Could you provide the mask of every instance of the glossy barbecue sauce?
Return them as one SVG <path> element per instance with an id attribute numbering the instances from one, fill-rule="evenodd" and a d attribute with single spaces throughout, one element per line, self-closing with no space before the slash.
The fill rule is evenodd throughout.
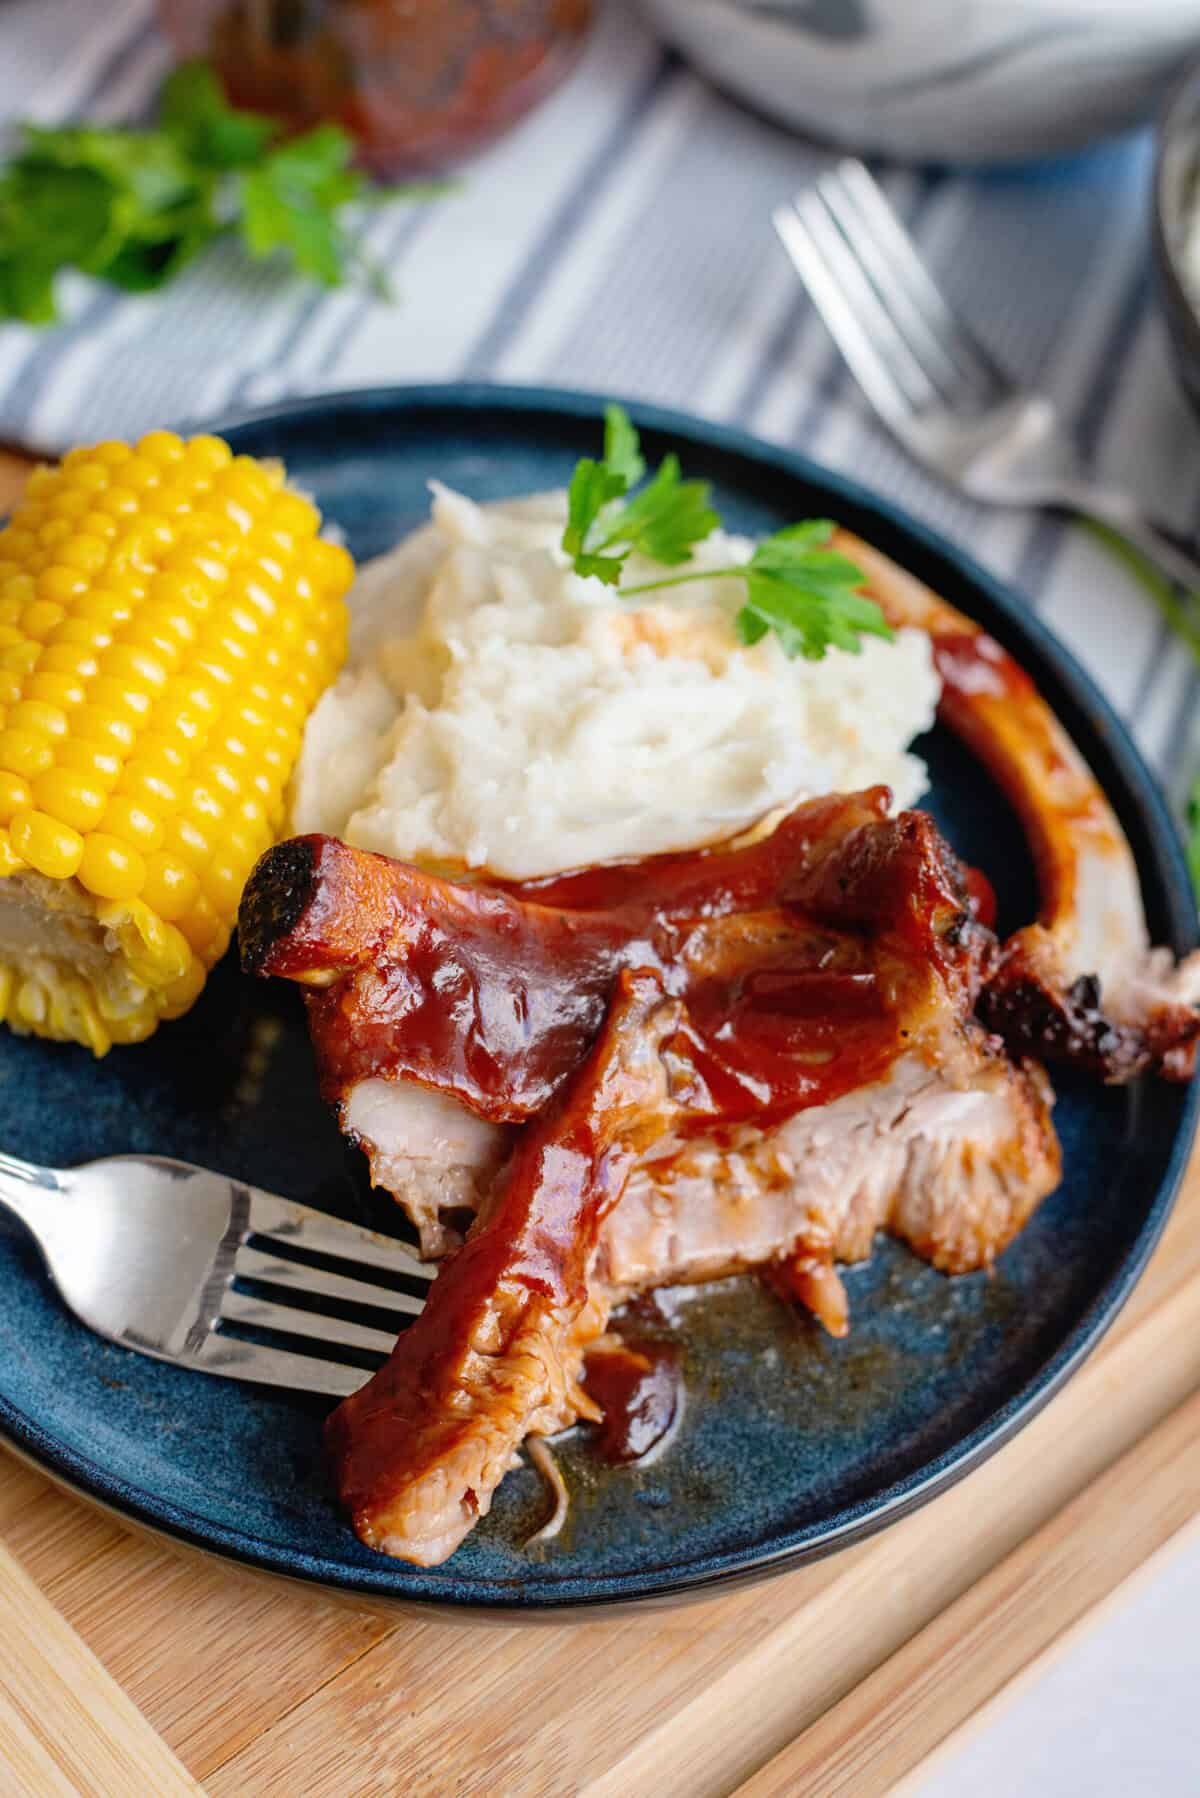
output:
<path id="1" fill-rule="evenodd" d="M 310 994 L 310 1025 L 326 1094 L 333 1101 L 364 1077 L 409 1078 L 453 1097 L 489 1121 L 517 1123 L 541 1116 L 596 1041 L 620 969 L 657 973 L 667 995 L 686 1000 L 686 1017 L 668 1051 L 677 1074 L 675 1094 L 700 1128 L 753 1121 L 764 1126 L 872 1078 L 894 1051 L 897 996 L 880 974 L 878 947 L 885 937 L 892 944 L 891 972 L 905 961 L 913 979 L 932 978 L 950 964 L 955 922 L 970 915 L 958 868 L 923 814 L 887 819 L 885 789 L 803 806 L 770 837 L 738 851 L 665 857 L 503 891 L 457 885 L 314 838 L 316 896 L 288 942 L 274 942 L 261 969 L 313 981 L 314 970 L 329 969 L 331 981 Z M 334 941 L 330 933 L 350 912 L 360 941 Z"/>
<path id="2" fill-rule="evenodd" d="M 602 1350 L 590 1352 L 586 1359 L 585 1385 L 590 1396 L 601 1406 L 605 1417 L 596 1430 L 595 1443 L 599 1454 L 611 1464 L 628 1464 L 645 1457 L 671 1433 L 681 1414 L 684 1398 L 680 1351 L 676 1344 L 652 1339 L 624 1336 L 619 1340 L 608 1340 Z"/>
<path id="3" fill-rule="evenodd" d="M 943 683 L 943 699 L 960 700 L 984 695 L 1006 699 L 1024 698 L 1035 691 L 1033 681 L 1001 645 L 983 631 L 964 630 L 935 635 L 931 639 L 934 663 Z"/>
<path id="4" fill-rule="evenodd" d="M 369 1073 L 408 1074 L 492 1117 L 529 1121 L 489 1213 L 439 1275 L 426 1309 L 399 1341 L 390 1363 L 331 1420 L 343 1498 L 358 1515 L 387 1504 L 390 1483 L 435 1450 L 440 1409 L 429 1410 L 427 1394 L 458 1391 L 477 1340 L 500 1353 L 531 1329 L 566 1344 L 582 1307 L 601 1225 L 641 1155 L 662 1138 L 772 1124 L 882 1078 L 948 984 L 971 980 L 973 922 L 959 867 L 924 814 L 886 817 L 887 792 L 879 790 L 803 806 L 770 837 L 738 851 L 659 859 L 509 893 L 458 886 L 314 838 L 292 869 L 291 929 L 258 953 L 250 910 L 250 954 L 263 970 L 310 978 L 314 966 L 335 976 L 310 997 L 310 1020 L 328 1091 Z M 651 1437 L 665 1405 L 660 1379 L 629 1376 L 614 1401 L 613 1450 Z M 423 1419 L 433 1436 L 422 1450 Z"/>

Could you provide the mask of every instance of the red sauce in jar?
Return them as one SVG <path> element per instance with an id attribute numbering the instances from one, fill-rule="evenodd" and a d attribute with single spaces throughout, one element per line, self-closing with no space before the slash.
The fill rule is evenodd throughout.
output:
<path id="1" fill-rule="evenodd" d="M 362 161 L 383 177 L 442 167 L 489 141 L 517 119 L 568 70 L 581 44 L 593 11 L 590 0 L 361 0 L 160 0 L 164 22 L 182 54 L 208 56 L 234 104 L 273 115 L 297 131 L 332 120 L 357 138 Z"/>

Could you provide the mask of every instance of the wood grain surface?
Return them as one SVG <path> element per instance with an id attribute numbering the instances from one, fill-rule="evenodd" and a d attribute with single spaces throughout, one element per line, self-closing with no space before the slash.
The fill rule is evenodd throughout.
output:
<path id="1" fill-rule="evenodd" d="M 1081 1621 L 1152 1553 L 1200 1514 L 1200 1160 L 1195 1158 L 1166 1238 L 1108 1341 L 1035 1423 L 959 1486 L 878 1537 L 832 1559 L 720 1598 L 570 1622 L 512 1626 L 431 1619 L 306 1592 L 167 1545 L 78 1500 L 0 1450 L 0 1790 L 5 1798 L 126 1798 L 203 1791 L 215 1798 L 445 1798 L 570 1798 L 700 1798 L 885 1793 Z M 0 514 L 17 498 L 30 464 L 0 450 Z"/>
<path id="2" fill-rule="evenodd" d="M 0 1541 L 211 1797 L 383 1798 L 383 1794 L 712 1798 L 720 1794 L 883 1792 L 1200 1509 L 1200 1165 L 1195 1162 L 1162 1246 L 1109 1339 L 1040 1418 L 962 1484 L 878 1537 L 831 1559 L 720 1598 L 563 1623 L 478 1625 L 376 1609 L 304 1592 L 169 1547 L 79 1502 L 12 1457 L 0 1456 Z"/>
<path id="3" fill-rule="evenodd" d="M 100 1798 L 122 1791 L 152 1793 L 158 1798 L 184 1798 L 201 1790 L 138 1709 L 12 1555 L 0 1545 L 0 1787 L 42 1795 L 96 1794 Z"/>

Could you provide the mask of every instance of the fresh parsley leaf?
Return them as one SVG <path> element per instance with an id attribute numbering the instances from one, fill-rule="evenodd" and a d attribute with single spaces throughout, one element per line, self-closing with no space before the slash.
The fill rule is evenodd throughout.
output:
<path id="1" fill-rule="evenodd" d="M 604 466 L 615 476 L 620 476 L 624 481 L 623 492 L 635 487 L 645 475 L 646 465 L 640 449 L 639 435 L 623 408 L 615 404 L 608 404 L 605 409 Z"/>
<path id="2" fill-rule="evenodd" d="M 160 98 L 160 127 L 194 164 L 218 171 L 252 167 L 281 132 L 278 123 L 269 117 L 230 106 L 212 69 L 204 61 L 195 60 L 179 65 L 166 80 Z"/>
<path id="3" fill-rule="evenodd" d="M 576 573 L 594 576 L 614 586 L 619 580 L 624 559 L 619 556 L 604 556 L 589 552 L 587 544 L 596 521 L 607 505 L 626 491 L 626 480 L 622 472 L 585 457 L 576 466 L 568 491 L 568 520 L 562 539 L 562 548 L 572 558 Z"/>
<path id="4" fill-rule="evenodd" d="M 324 124 L 268 153 L 257 167 L 241 176 L 241 235 L 252 256 L 261 257 L 282 249 L 288 253 L 299 271 L 331 287 L 343 281 L 353 245 L 336 218 L 341 207 L 359 197 L 365 178 L 350 166 L 353 150 L 352 139 L 338 127 Z"/>
<path id="5" fill-rule="evenodd" d="M 664 460 L 650 482 L 621 508 L 604 534 L 604 544 L 623 543 L 650 560 L 669 566 L 689 560 L 694 544 L 710 535 L 720 521 L 709 503 L 710 487 L 706 481 L 682 481 L 679 459 L 671 453 Z"/>
<path id="6" fill-rule="evenodd" d="M 569 487 L 568 522 L 562 538 L 562 550 L 571 557 L 575 572 L 599 578 L 609 585 L 617 585 L 627 558 L 635 552 L 666 566 L 688 560 L 693 544 L 709 535 L 719 521 L 709 504 L 708 483 L 682 480 L 678 457 L 669 454 L 644 488 L 618 505 L 647 472 L 636 429 L 621 406 L 606 407 L 603 462 L 585 458 L 578 463 Z"/>
<path id="7" fill-rule="evenodd" d="M 890 639 L 893 634 L 878 606 L 858 591 L 864 577 L 856 565 L 836 552 L 824 548 L 835 528 L 829 521 L 812 521 L 783 530 L 760 543 L 743 571 L 748 595 L 735 623 L 742 642 L 752 645 L 773 629 L 786 654 L 819 661 L 831 646 L 860 654 L 862 635 L 870 634 Z"/>
<path id="8" fill-rule="evenodd" d="M 638 435 L 624 410 L 612 404 L 605 409 L 604 460 L 582 459 L 576 466 L 568 491 L 568 519 L 561 542 L 576 572 L 618 587 L 628 557 L 635 552 L 668 568 L 691 561 L 693 549 L 719 526 L 706 481 L 684 481 L 677 455 L 668 454 L 646 486 L 626 497 L 646 473 Z M 860 591 L 864 576 L 854 563 L 828 547 L 835 526 L 827 520 L 807 520 L 785 528 L 760 543 L 748 563 L 668 575 L 620 589 L 624 598 L 700 580 L 727 578 L 744 581 L 746 597 L 735 623 L 740 640 L 749 647 L 774 631 L 787 655 L 820 660 L 831 646 L 859 654 L 864 634 L 890 639 L 893 634 L 878 606 Z"/>

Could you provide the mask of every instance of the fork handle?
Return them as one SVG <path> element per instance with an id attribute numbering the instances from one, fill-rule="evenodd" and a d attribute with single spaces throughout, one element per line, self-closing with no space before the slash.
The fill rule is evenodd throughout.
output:
<path id="1" fill-rule="evenodd" d="M 35 1228 L 39 1212 L 38 1199 L 50 1193 L 64 1191 L 62 1177 L 57 1170 L 38 1166 L 0 1151 L 0 1206 L 9 1211 L 31 1228 Z"/>
<path id="2" fill-rule="evenodd" d="M 1189 590 L 1200 590 L 1200 557 L 1193 542 L 1146 514 L 1134 500 L 1122 493 L 1084 487 L 1064 494 L 1064 503 L 1074 510 L 1113 529 L 1174 582 Z"/>

